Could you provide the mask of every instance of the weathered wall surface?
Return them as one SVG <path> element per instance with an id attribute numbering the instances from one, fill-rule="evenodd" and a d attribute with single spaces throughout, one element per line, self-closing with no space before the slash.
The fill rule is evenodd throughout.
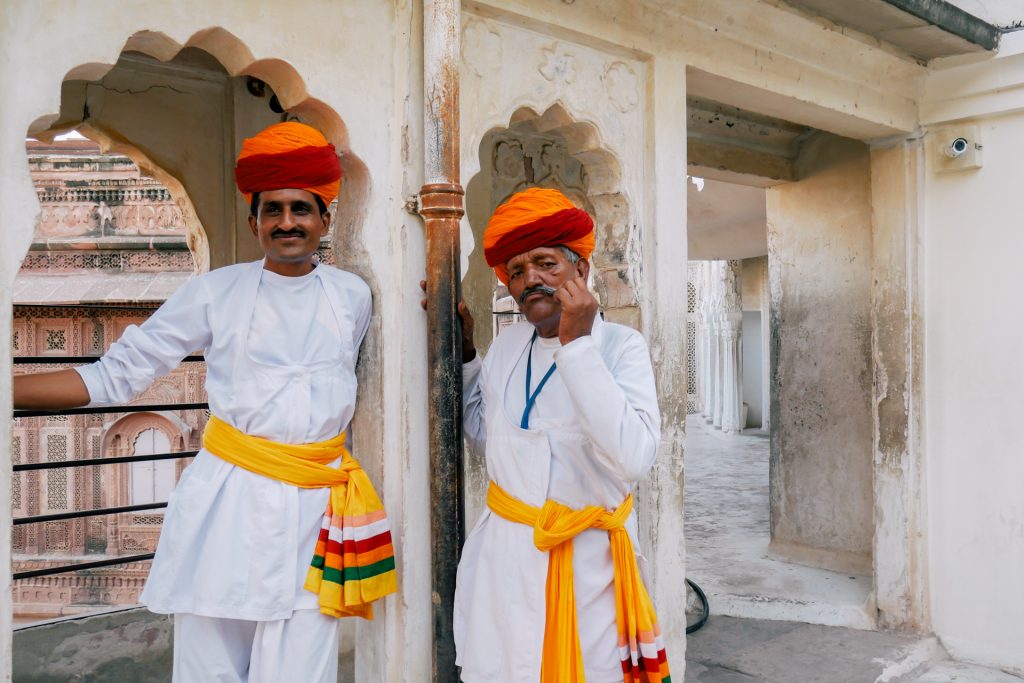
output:
<path id="1" fill-rule="evenodd" d="M 801 181 L 772 188 L 767 191 L 772 382 L 770 483 L 772 542 L 778 552 L 803 562 L 864 574 L 869 572 L 873 530 L 871 444 L 871 224 L 868 149 L 861 143 L 828 135 L 807 140 L 799 160 Z"/>
<path id="2" fill-rule="evenodd" d="M 0 110 L 0 191 L 11 216 L 0 231 L 0 289 L 7 293 L 31 239 L 38 203 L 29 181 L 24 139 L 30 125 L 51 122 L 60 111 L 62 80 L 94 80 L 104 75 L 125 46 L 168 61 L 185 45 L 198 46 L 216 57 L 231 76 L 253 74 L 273 87 L 285 107 L 325 130 L 339 149 L 345 174 L 335 249 L 339 264 L 364 276 L 373 288 L 375 312 L 360 366 L 360 402 L 354 425 L 354 452 L 370 473 L 388 508 L 398 545 L 401 595 L 386 599 L 372 623 L 359 624 L 361 680 L 392 681 L 419 680 L 430 667 L 429 577 L 428 540 L 429 508 L 425 452 L 426 412 L 425 349 L 418 286 L 423 270 L 422 222 L 400 210 L 405 199 L 422 185 L 422 156 L 416 122 L 407 129 L 406 121 L 419 121 L 419 95 L 410 107 L 406 93 L 420 91 L 415 76 L 420 53 L 416 13 L 409 2 L 307 3 L 305 15 L 289 4 L 265 4 L 255 15 L 251 3 L 240 0 L 212 3 L 201 1 L 124 3 L 100 2 L 13 2 L 0 7 L 0 28 L 11 37 L 0 46 L 0 77 L 18 104 Z M 0 451 L 0 557 L 7 558 L 10 545 L 9 450 Z M 0 681 L 10 658 L 9 563 L 4 558 L 0 584 L 0 634 Z M 0 298 L 0 337 L 9 339 L 11 315 L 9 297 Z M 10 412 L 9 380 L 2 380 L 0 410 Z M 9 353 L 0 356 L 0 377 L 10 377 Z M 224 112 L 234 109 L 234 92 L 222 92 Z M 8 422 L 0 419 L 0 443 L 10 443 Z M 238 112 L 238 118 L 223 120 L 242 129 L 248 117 Z M 40 60 L 39 45 L 61 45 Z M 181 144 L 183 154 L 195 153 L 202 143 Z M 206 230 L 229 227 L 203 225 Z"/>
<path id="3" fill-rule="evenodd" d="M 1024 35 L 1005 36 L 1001 55 L 990 63 L 960 67 L 936 73 L 927 88 L 924 186 L 925 226 L 925 428 L 928 493 L 928 557 L 932 626 L 952 656 L 1024 674 L 1024 500 L 1024 434 L 1019 427 L 1024 405 L 1024 358 L 1019 351 L 1024 325 L 1019 295 L 1024 285 L 1020 256 L 1024 251 L 1024 220 L 1019 203 L 1024 180 L 1020 159 L 1024 159 Z M 984 147 L 981 168 L 953 171 L 940 149 L 954 136 L 977 132 Z"/>
<path id="4" fill-rule="evenodd" d="M 922 292 L 920 263 L 922 143 L 918 136 L 877 146 L 871 150 L 872 227 L 873 231 L 872 292 L 873 435 L 875 528 L 874 541 L 874 581 L 879 626 L 927 630 L 927 575 L 924 551 L 925 502 L 924 455 L 921 425 L 923 410 L 923 329 L 921 305 Z"/>

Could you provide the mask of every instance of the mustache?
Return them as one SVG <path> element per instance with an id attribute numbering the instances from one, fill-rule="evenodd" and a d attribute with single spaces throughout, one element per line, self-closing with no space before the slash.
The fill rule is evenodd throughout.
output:
<path id="1" fill-rule="evenodd" d="M 276 229 L 271 232 L 271 237 L 286 236 L 305 236 L 305 232 L 299 229 L 284 230 Z"/>
<path id="2" fill-rule="evenodd" d="M 518 303 L 522 304 L 528 296 L 534 293 L 541 293 L 547 296 L 552 296 L 556 291 L 556 289 L 543 285 L 538 285 L 525 289 L 518 299 Z"/>

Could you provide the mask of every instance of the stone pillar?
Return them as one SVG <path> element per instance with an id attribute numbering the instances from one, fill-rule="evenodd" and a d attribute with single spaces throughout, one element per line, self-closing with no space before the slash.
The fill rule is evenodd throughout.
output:
<path id="1" fill-rule="evenodd" d="M 770 495 L 772 544 L 776 553 L 810 564 L 861 575 L 870 574 L 873 531 L 872 463 L 871 268 L 871 172 L 868 148 L 860 142 L 821 133 L 806 140 L 797 163 L 802 169 L 800 181 L 776 186 L 767 190 L 772 385 L 771 412 Z"/>
<path id="2" fill-rule="evenodd" d="M 712 424 L 717 428 L 721 429 L 724 403 L 725 379 L 725 358 L 727 351 L 725 347 L 725 335 L 724 322 L 717 312 L 713 323 L 715 350 L 713 373 L 714 391 L 714 402 L 712 408 Z"/>
<path id="3" fill-rule="evenodd" d="M 719 324 L 721 344 L 721 421 L 715 424 L 728 433 L 738 432 L 742 430 L 742 349 L 741 345 L 742 311 L 740 280 L 740 261 L 733 261 L 722 262 L 723 275 L 722 280 L 723 293 L 719 318 Z"/>
<path id="4" fill-rule="evenodd" d="M 722 362 L 723 368 L 721 429 L 727 433 L 736 433 L 742 431 L 742 385 L 741 332 L 742 314 L 729 313 L 721 324 L 723 329 L 722 340 Z"/>
<path id="5" fill-rule="evenodd" d="M 709 423 L 728 432 L 736 432 L 742 430 L 742 378 L 741 335 L 742 311 L 739 275 L 740 261 L 711 261 L 704 265 L 708 274 L 706 305 L 703 316 L 705 321 L 707 358 L 701 360 L 707 364 L 703 374 L 705 381 L 705 404 L 703 413 Z"/>
<path id="6" fill-rule="evenodd" d="M 873 557 L 879 625 L 886 628 L 927 630 L 929 626 L 926 614 L 926 556 L 923 539 L 926 532 L 921 416 L 923 412 L 922 366 L 923 358 L 919 256 L 920 245 L 919 180 L 923 165 L 923 142 L 918 139 L 902 141 L 895 145 L 871 150 L 871 174 L 873 245 L 872 334 L 874 435 L 873 439 L 875 527 Z"/>
<path id="7" fill-rule="evenodd" d="M 680 124 L 679 112 L 686 110 L 685 64 L 660 56 L 648 62 L 652 72 L 649 91 L 652 110 L 647 148 L 654 182 L 642 214 L 643 229 L 639 231 L 644 265 L 641 298 L 643 329 L 650 345 L 662 416 L 661 440 L 655 465 L 646 482 L 639 486 L 638 513 L 640 524 L 640 544 L 650 559 L 652 591 L 673 675 L 682 681 L 685 673 L 685 613 L 680 607 L 686 601 L 684 532 L 683 525 L 683 469 L 687 393 L 684 368 L 686 361 L 686 336 L 687 302 L 686 277 L 680 277 L 680 264 L 687 264 L 686 207 L 686 126 Z"/>

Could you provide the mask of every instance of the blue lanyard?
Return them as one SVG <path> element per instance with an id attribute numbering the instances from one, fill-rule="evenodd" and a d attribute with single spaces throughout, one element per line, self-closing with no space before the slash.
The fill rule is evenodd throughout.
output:
<path id="1" fill-rule="evenodd" d="M 534 405 L 539 394 L 556 369 L 556 363 L 553 362 L 538 385 L 535 391 L 531 394 L 532 365 L 532 351 L 538 335 L 536 331 L 534 331 L 528 352 L 526 375 L 526 403 L 520 425 L 522 429 L 529 429 L 529 415 Z"/>

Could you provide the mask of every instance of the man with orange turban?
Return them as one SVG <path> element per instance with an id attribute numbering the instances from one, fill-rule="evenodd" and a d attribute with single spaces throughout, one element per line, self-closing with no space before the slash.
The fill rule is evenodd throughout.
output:
<path id="1" fill-rule="evenodd" d="M 189 280 L 141 326 L 131 326 L 97 363 L 71 370 L 15 378 L 15 406 L 29 408 L 58 408 L 126 403 L 194 351 L 202 348 L 207 362 L 206 386 L 211 414 L 197 456 L 183 473 L 167 505 L 162 532 L 141 602 L 157 613 L 174 614 L 174 682 L 210 681 L 264 683 L 296 680 L 328 683 L 337 681 L 338 616 L 372 617 L 370 602 L 396 590 L 395 564 L 388 522 L 371 482 L 343 445 L 356 398 L 355 362 L 371 316 L 371 291 L 359 276 L 317 262 L 315 254 L 331 223 L 328 208 L 339 192 L 342 171 L 334 148 L 319 131 L 297 122 L 275 124 L 243 143 L 235 172 L 238 187 L 250 204 L 249 225 L 265 256 L 260 261 L 221 268 Z"/>
<path id="2" fill-rule="evenodd" d="M 653 465 L 659 441 L 660 415 L 649 353 L 643 337 L 633 329 L 600 320 L 597 301 L 586 286 L 595 239 L 592 219 L 557 190 L 533 188 L 516 194 L 496 210 L 483 235 L 484 257 L 518 304 L 525 321 L 505 329 L 494 341 L 485 359 L 478 358 L 472 343 L 472 318 L 464 304 L 464 430 L 474 452 L 485 455 L 490 482 L 485 511 L 463 548 L 457 583 L 454 621 L 458 663 L 466 683 L 660 683 L 669 681 L 668 665 L 653 608 L 640 571 L 643 561 L 634 543 L 636 524 L 631 491 Z"/>

